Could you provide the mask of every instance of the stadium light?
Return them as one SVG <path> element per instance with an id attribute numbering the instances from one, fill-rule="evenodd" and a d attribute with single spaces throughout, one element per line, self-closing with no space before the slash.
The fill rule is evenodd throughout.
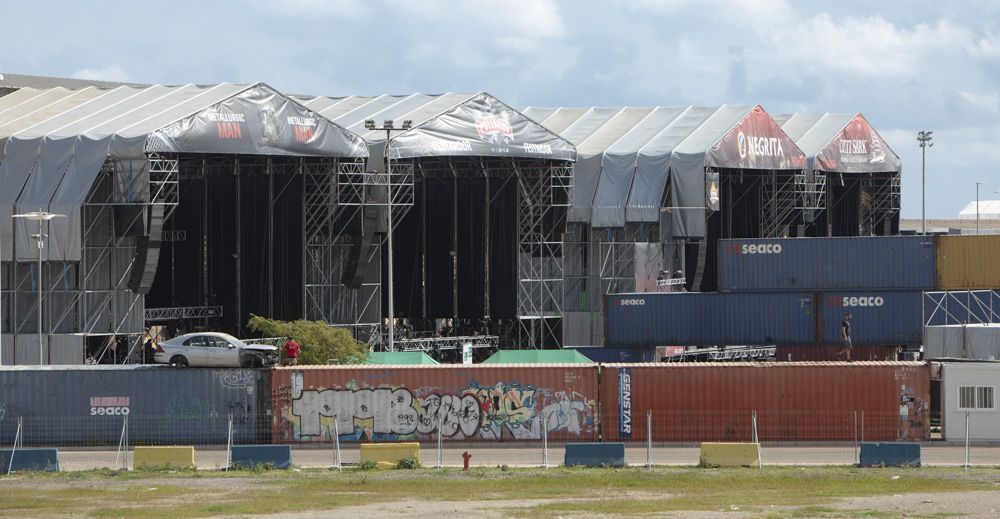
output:
<path id="1" fill-rule="evenodd" d="M 932 137 L 933 131 L 919 131 L 918 133 L 917 140 L 922 151 L 922 234 L 926 235 L 926 151 L 926 147 L 933 147 Z"/>
<path id="2" fill-rule="evenodd" d="M 43 280 L 42 267 L 43 269 L 42 257 L 45 235 L 42 228 L 43 222 L 47 222 L 55 218 L 65 217 L 67 215 L 47 212 L 41 210 L 33 212 L 13 215 L 13 218 L 19 218 L 38 222 L 38 233 L 30 236 L 36 240 L 38 252 L 38 282 L 37 286 L 38 296 L 38 324 L 37 328 L 38 332 L 39 360 L 39 365 L 43 364 L 44 358 L 43 335 L 42 329 L 43 323 Z"/>
<path id="3" fill-rule="evenodd" d="M 394 282 L 393 226 L 392 210 L 393 198 L 393 183 L 391 149 L 392 131 L 406 131 L 412 128 L 412 120 L 404 120 L 400 127 L 396 127 L 393 120 L 384 120 L 381 128 L 375 126 L 375 120 L 365 120 L 365 126 L 369 131 L 382 130 L 386 132 L 385 162 L 388 182 L 387 193 L 387 246 L 388 276 L 388 352 L 394 352 L 395 338 L 394 296 L 393 292 Z"/>

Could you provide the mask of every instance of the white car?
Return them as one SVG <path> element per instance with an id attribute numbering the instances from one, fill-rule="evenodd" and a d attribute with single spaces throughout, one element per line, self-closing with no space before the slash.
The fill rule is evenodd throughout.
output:
<path id="1" fill-rule="evenodd" d="M 278 350 L 275 346 L 261 345 L 250 345 L 226 333 L 203 332 L 182 335 L 158 344 L 154 358 L 155 362 L 181 367 L 194 366 L 229 367 L 270 367 L 278 362 Z"/>

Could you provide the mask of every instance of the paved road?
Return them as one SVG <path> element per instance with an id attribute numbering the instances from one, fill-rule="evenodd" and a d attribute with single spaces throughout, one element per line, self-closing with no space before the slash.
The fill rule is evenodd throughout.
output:
<path id="1" fill-rule="evenodd" d="M 486 466 L 537 467 L 543 464 L 544 454 L 542 446 L 532 447 L 504 447 L 468 445 L 460 447 L 445 446 L 441 453 L 443 466 L 460 467 L 463 461 L 462 453 L 468 450 L 472 455 L 471 466 Z M 853 445 L 839 446 L 769 446 L 765 444 L 762 449 L 762 462 L 766 465 L 849 465 L 856 462 L 856 452 Z M 643 466 L 647 461 L 647 454 L 651 455 L 653 463 L 657 465 L 696 465 L 699 459 L 699 448 L 695 446 L 655 446 L 649 454 L 643 444 L 626 447 L 626 462 L 630 465 Z M 117 454 L 115 450 L 82 450 L 60 449 L 59 457 L 62 470 L 84 470 L 115 467 Z M 925 445 L 922 449 L 922 461 L 924 465 L 939 466 L 962 466 L 965 462 L 965 450 L 963 446 Z M 292 448 L 293 464 L 303 468 L 320 468 L 333 466 L 337 457 L 332 448 Z M 196 450 L 196 463 L 199 469 L 221 469 L 227 466 L 227 453 L 224 448 L 212 447 Z M 970 463 L 974 465 L 1000 465 L 1000 446 L 973 446 L 970 450 Z M 420 452 L 421 462 L 426 466 L 436 466 L 438 454 L 434 445 L 423 445 Z M 548 466 L 557 466 L 563 464 L 564 446 L 553 444 L 548 448 Z M 341 451 L 342 464 L 356 463 L 360 457 L 357 444 L 343 447 Z M 131 454 L 128 462 L 131 469 Z"/>

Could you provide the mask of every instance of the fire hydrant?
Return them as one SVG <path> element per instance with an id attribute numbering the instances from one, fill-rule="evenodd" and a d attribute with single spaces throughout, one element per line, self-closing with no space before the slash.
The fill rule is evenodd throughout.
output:
<path id="1" fill-rule="evenodd" d="M 472 456 L 470 452 L 466 451 L 462 453 L 463 461 L 463 471 L 467 471 L 469 469 L 470 465 L 470 461 Z"/>

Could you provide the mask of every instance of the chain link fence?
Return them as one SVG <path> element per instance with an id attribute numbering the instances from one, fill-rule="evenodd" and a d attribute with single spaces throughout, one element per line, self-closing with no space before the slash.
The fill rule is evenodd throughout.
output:
<path id="1" fill-rule="evenodd" d="M 43 447 L 59 447 L 61 464 L 66 471 L 127 466 L 129 450 L 137 446 L 194 445 L 198 468 L 227 468 L 229 445 L 290 444 L 295 465 L 305 468 L 340 467 L 359 464 L 362 443 L 418 442 L 423 467 L 461 467 L 468 456 L 471 467 L 553 467 L 563 465 L 566 440 L 552 441 L 553 425 L 545 418 L 536 430 L 506 430 L 497 437 L 455 439 L 441 435 L 442 426 L 428 434 L 394 436 L 372 432 L 371 421 L 357 420 L 352 431 L 340 431 L 334 418 L 321 440 L 299 441 L 282 440 L 277 420 L 269 416 L 231 414 L 222 416 L 161 416 L 21 417 L 7 416 L 0 420 L 0 449 Z M 931 440 L 904 415 L 858 411 L 846 413 L 782 413 L 761 411 L 741 414 L 706 412 L 649 413 L 632 417 L 628 423 L 603 424 L 597 437 L 580 437 L 580 442 L 620 442 L 625 444 L 626 462 L 629 466 L 698 465 L 701 442 L 760 443 L 762 465 L 852 465 L 858 463 L 861 442 L 885 442 L 910 437 L 922 442 L 922 464 L 946 466 L 1000 466 L 1000 418 L 994 413 L 964 413 L 944 424 L 945 433 L 940 440 Z"/>

